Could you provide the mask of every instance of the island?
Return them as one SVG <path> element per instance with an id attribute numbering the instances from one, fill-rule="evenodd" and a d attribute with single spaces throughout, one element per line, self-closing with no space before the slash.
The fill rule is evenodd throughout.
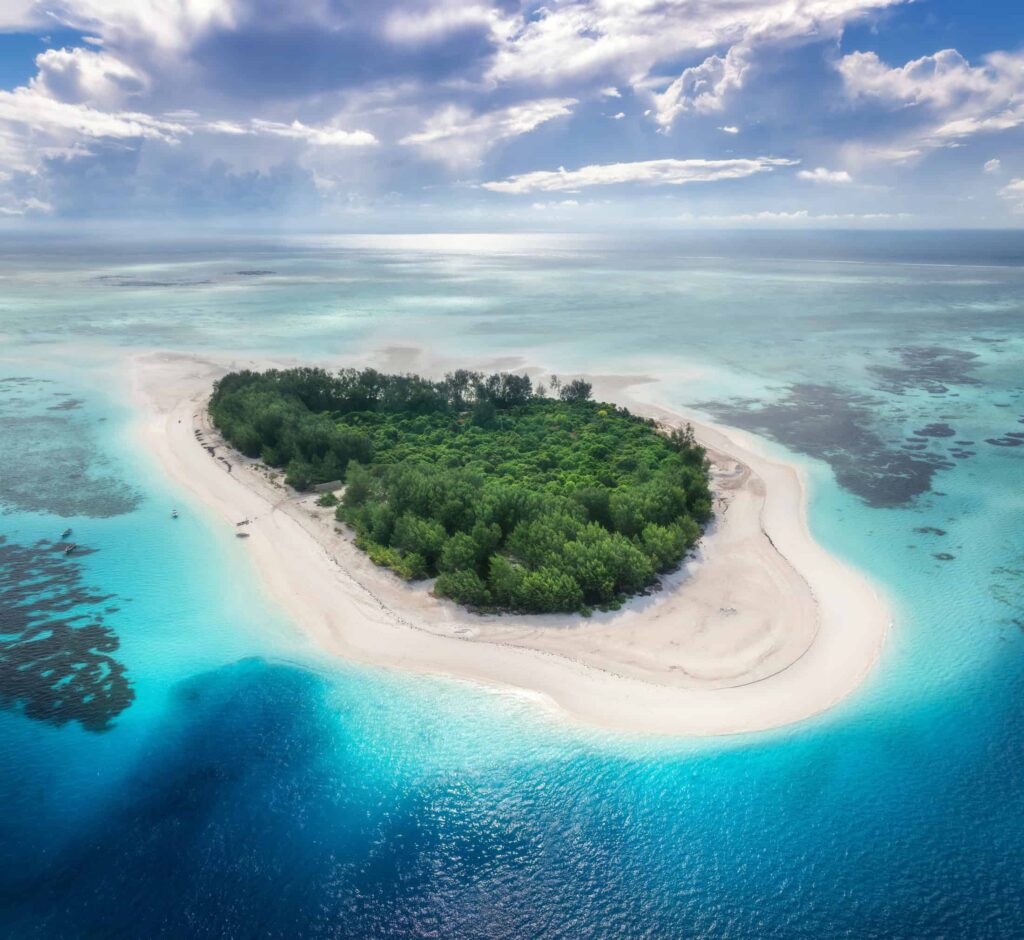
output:
<path id="1" fill-rule="evenodd" d="M 223 539 L 222 552 L 257 570 L 268 604 L 276 604 L 303 635 L 297 650 L 429 678 L 470 682 L 522 704 L 522 720 L 572 720 L 604 731 L 670 735 L 730 734 L 773 728 L 810 718 L 838 704 L 868 678 L 890 625 L 888 606 L 871 583 L 813 538 L 807 523 L 808 482 L 805 468 L 758 438 L 665 405 L 652 375 L 575 375 L 560 382 L 545 365 L 511 357 L 467 362 L 415 347 L 389 347 L 372 353 L 310 365 L 292 360 L 153 352 L 137 354 L 126 364 L 137 407 L 139 444 L 180 487 L 178 526 L 197 526 L 197 537 Z"/>
<path id="2" fill-rule="evenodd" d="M 529 376 L 455 369 L 438 382 L 413 374 L 387 375 L 376 369 L 298 369 L 232 372 L 216 382 L 208 409 L 214 425 L 240 452 L 286 471 L 286 483 L 300 491 L 332 480 L 346 484 L 335 516 L 357 532 L 356 544 L 376 563 L 411 581 L 437 577 L 433 593 L 479 611 L 546 613 L 618 609 L 627 598 L 656 587 L 658 576 L 677 569 L 713 515 L 706 455 L 689 426 L 662 434 L 655 421 L 611 404 L 591 401 L 591 384 L 581 379 L 534 388 Z M 336 498 L 329 490 L 319 502 L 330 507 Z"/>

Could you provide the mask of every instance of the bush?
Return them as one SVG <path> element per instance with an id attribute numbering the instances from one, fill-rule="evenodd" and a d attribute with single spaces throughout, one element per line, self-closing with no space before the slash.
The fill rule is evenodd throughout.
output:
<path id="1" fill-rule="evenodd" d="M 490 606 L 492 602 L 491 595 L 486 586 L 477 573 L 471 570 L 459 570 L 442 573 L 438 578 L 435 585 L 435 593 L 441 596 L 449 598 L 457 603 L 476 608 L 485 608 Z"/>
<path id="2" fill-rule="evenodd" d="M 522 578 L 512 596 L 512 608 L 529 613 L 558 612 L 568 612 L 576 610 L 582 605 L 583 595 L 580 587 L 570 575 L 551 567 L 544 567 L 534 571 L 527 572 Z"/>
<path id="3" fill-rule="evenodd" d="M 397 520 L 390 543 L 404 552 L 416 554 L 422 558 L 425 564 L 432 568 L 438 559 L 446 542 L 446 534 L 444 528 L 438 523 L 418 517 L 410 513 L 406 513 Z"/>
<path id="4" fill-rule="evenodd" d="M 310 487 L 314 478 L 313 468 L 308 464 L 300 460 L 296 459 L 290 462 L 287 467 L 285 480 L 286 484 L 299 491 L 305 491 Z"/>
<path id="5" fill-rule="evenodd" d="M 444 572 L 470 571 L 476 568 L 480 560 L 480 548 L 471 536 L 460 532 L 447 539 L 442 550 L 438 564 L 439 571 Z"/>

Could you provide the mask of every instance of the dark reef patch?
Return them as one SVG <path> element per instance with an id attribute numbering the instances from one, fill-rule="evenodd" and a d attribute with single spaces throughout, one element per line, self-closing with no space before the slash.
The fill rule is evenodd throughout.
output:
<path id="1" fill-rule="evenodd" d="M 943 438 L 954 437 L 956 433 L 954 429 L 947 424 L 943 423 L 931 423 L 920 429 L 916 429 L 913 433 L 917 436 L 923 438 Z"/>
<path id="2" fill-rule="evenodd" d="M 955 466 L 943 455 L 921 452 L 928 444 L 892 446 L 875 430 L 875 416 L 881 403 L 877 398 L 851 393 L 832 385 L 798 384 L 792 386 L 776 401 L 763 404 L 748 398 L 698 403 L 699 407 L 719 420 L 750 431 L 766 435 L 800 452 L 826 461 L 832 468 L 839 484 L 871 505 L 878 507 L 898 506 L 929 490 L 935 471 Z"/>
<path id="3" fill-rule="evenodd" d="M 74 720 L 91 732 L 107 731 L 113 719 L 133 703 L 134 693 L 123 666 L 113 655 L 120 645 L 116 633 L 104 624 L 102 606 L 112 598 L 82 584 L 81 564 L 64 553 L 64 545 L 43 540 L 29 547 L 11 542 L 0 536 L 0 708 L 18 710 L 29 718 L 60 726 Z M 89 552 L 79 548 L 75 558 Z"/>
<path id="4" fill-rule="evenodd" d="M 931 526 L 924 526 L 922 527 L 918 527 L 914 529 L 915 532 L 923 534 L 930 534 L 938 536 L 945 536 L 947 531 L 940 528 Z"/>
<path id="5" fill-rule="evenodd" d="M 1000 438 L 991 438 L 985 439 L 985 443 L 995 446 L 1011 448 L 1024 445 L 1024 440 L 1014 437 L 1007 436 Z"/>
<path id="6" fill-rule="evenodd" d="M 0 436 L 5 443 L 0 481 L 0 511 L 48 512 L 63 517 L 109 517 L 131 512 L 142 500 L 136 489 L 106 471 L 104 459 L 96 445 L 89 424 L 78 414 L 82 401 L 65 395 L 57 404 L 42 396 L 43 380 L 0 379 Z"/>
<path id="7" fill-rule="evenodd" d="M 903 346 L 893 350 L 899 358 L 898 365 L 869 365 L 868 370 L 878 382 L 879 388 L 890 393 L 901 395 L 909 391 L 919 390 L 938 395 L 947 393 L 952 385 L 979 385 L 979 380 L 972 374 L 977 367 L 978 353 L 937 346 Z"/>
<path id="8" fill-rule="evenodd" d="M 1008 564 L 993 568 L 993 580 L 990 590 L 994 599 L 1006 609 L 1006 616 L 1002 622 L 1012 624 L 1024 630 L 1024 554 Z"/>
<path id="9" fill-rule="evenodd" d="M 170 288 L 200 286 L 212 284 L 211 280 L 205 279 L 170 281 L 140 278 L 130 275 L 101 275 L 96 278 L 106 286 L 130 288 Z"/>
<path id="10" fill-rule="evenodd" d="M 48 407 L 46 410 L 51 411 L 68 411 L 75 410 L 81 407 L 83 403 L 81 399 L 66 397 L 60 401 Z"/>
<path id="11" fill-rule="evenodd" d="M 949 553 L 943 552 L 938 553 L 934 553 L 933 557 L 939 560 L 944 561 L 954 560 L 955 556 Z"/>

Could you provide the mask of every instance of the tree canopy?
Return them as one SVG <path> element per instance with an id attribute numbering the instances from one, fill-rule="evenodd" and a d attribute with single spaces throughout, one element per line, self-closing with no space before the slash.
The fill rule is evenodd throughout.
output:
<path id="1" fill-rule="evenodd" d="M 561 385 L 558 399 L 535 392 L 528 376 L 457 371 L 436 382 L 414 375 L 386 375 L 371 369 L 329 373 L 320 368 L 230 373 L 214 385 L 210 416 L 229 442 L 248 455 L 285 470 L 287 483 L 299 489 L 339 478 L 346 485 L 336 516 L 356 530 L 356 544 L 375 562 L 412 581 L 436 576 L 435 592 L 473 609 L 537 613 L 613 607 L 655 583 L 658 575 L 678 566 L 712 515 L 705 454 L 689 431 L 663 435 L 654 423 L 615 406 L 591 401 L 591 386 L 580 379 Z"/>

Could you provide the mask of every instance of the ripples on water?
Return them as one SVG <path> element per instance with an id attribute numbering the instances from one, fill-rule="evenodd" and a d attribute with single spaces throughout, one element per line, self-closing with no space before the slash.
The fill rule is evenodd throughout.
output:
<path id="1" fill-rule="evenodd" d="M 87 586 L 119 598 L 98 609 L 120 648 L 88 648 L 123 665 L 136 694 L 93 735 L 79 714 L 59 727 L 26 714 L 25 697 L 0 714 L 0 924 L 7 936 L 910 937 L 1008 937 L 1024 931 L 1024 763 L 1019 702 L 1024 694 L 1024 537 L 1019 436 L 1024 429 L 1023 239 L 926 235 L 897 244 L 833 236 L 774 240 L 779 260 L 764 261 L 764 241 L 620 250 L 569 241 L 393 239 L 104 251 L 0 256 L 0 332 L 14 338 L 0 374 L 31 381 L 2 387 L 0 489 L 8 595 L 21 569 L 50 572 L 32 598 L 77 597 L 75 613 L 88 609 Z M 372 350 L 394 342 L 525 357 L 557 369 L 661 375 L 651 393 L 767 435 L 804 461 L 815 491 L 810 522 L 825 544 L 865 570 L 890 597 L 897 620 L 882 661 L 863 690 L 830 714 L 791 729 L 722 741 L 661 742 L 610 736 L 554 724 L 521 700 L 459 684 L 358 669 L 318 660 L 263 601 L 240 549 L 124 445 L 130 413 L 110 405 L 106 372 L 125 344 L 316 357 Z M 66 519 L 99 551 L 72 563 L 38 540 L 56 538 Z M 169 505 L 181 505 L 180 525 L 169 525 Z"/>

